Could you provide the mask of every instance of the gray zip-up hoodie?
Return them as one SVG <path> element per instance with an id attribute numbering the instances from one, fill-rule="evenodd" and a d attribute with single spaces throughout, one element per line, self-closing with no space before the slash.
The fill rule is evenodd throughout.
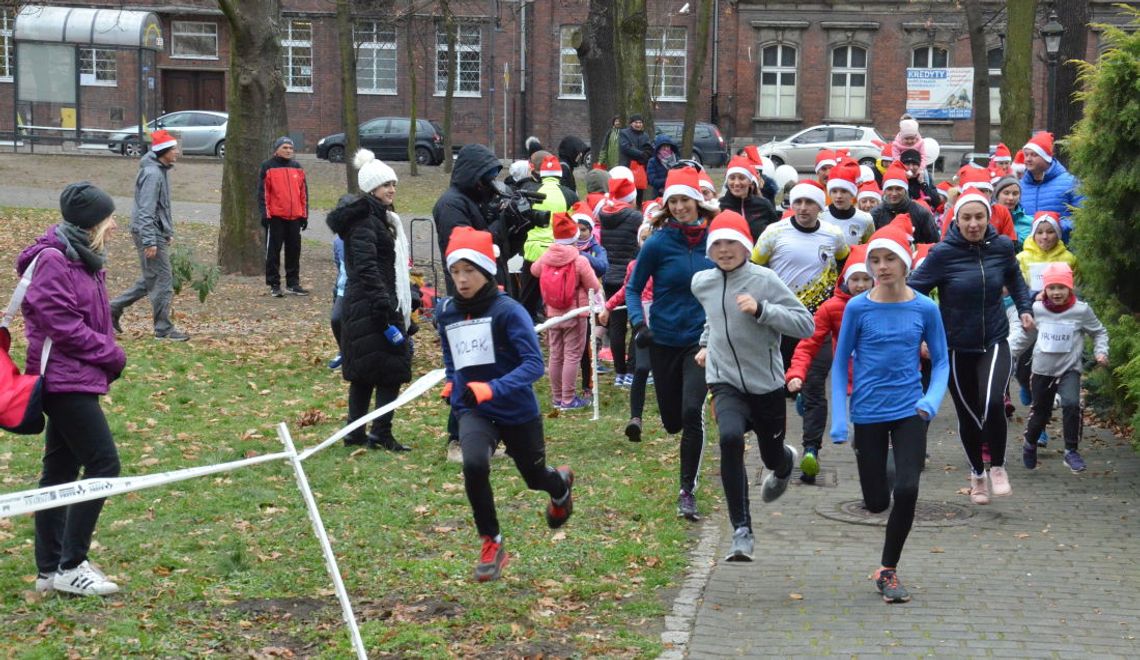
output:
<path id="1" fill-rule="evenodd" d="M 785 383 L 780 343 L 782 334 L 805 339 L 814 333 L 814 317 L 772 270 L 746 261 L 740 268 L 728 272 L 715 268 L 694 273 L 691 284 L 692 292 L 705 310 L 706 322 L 699 343 L 707 348 L 706 365 L 706 382 L 728 384 L 746 394 L 764 394 L 783 387 Z M 736 302 L 737 294 L 747 293 L 757 300 L 759 315 L 754 316 L 741 312 Z"/>
<path id="2" fill-rule="evenodd" d="M 1035 333 L 1013 333 L 1010 349 L 1013 356 L 1021 353 L 1036 336 L 1032 357 L 1032 373 L 1045 376 L 1058 377 L 1070 371 L 1081 371 L 1085 335 L 1091 336 L 1094 343 L 1094 355 L 1109 355 L 1109 334 L 1087 302 L 1078 300 L 1068 309 L 1060 313 L 1049 311 L 1041 300 L 1033 304 L 1034 317 L 1037 328 Z"/>
<path id="3" fill-rule="evenodd" d="M 135 189 L 134 204 L 129 230 L 133 234 L 139 236 L 143 245 L 147 247 L 158 245 L 160 241 L 167 242 L 174 236 L 170 195 L 167 171 L 171 166 L 162 164 L 153 151 L 149 151 L 140 160 Z"/>

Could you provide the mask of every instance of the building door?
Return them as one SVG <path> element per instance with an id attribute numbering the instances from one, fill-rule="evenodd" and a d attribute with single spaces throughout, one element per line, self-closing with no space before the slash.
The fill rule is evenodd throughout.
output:
<path id="1" fill-rule="evenodd" d="M 225 111 L 225 96 L 224 71 L 193 71 L 168 69 L 163 71 L 163 113 L 167 113 L 185 110 L 204 110 Z"/>

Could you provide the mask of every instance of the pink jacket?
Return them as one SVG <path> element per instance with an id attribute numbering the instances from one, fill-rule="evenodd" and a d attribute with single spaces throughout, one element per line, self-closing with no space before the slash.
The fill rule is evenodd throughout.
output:
<path id="1" fill-rule="evenodd" d="M 550 246 L 540 259 L 531 265 L 531 274 L 537 278 L 541 277 L 542 270 L 546 265 L 561 266 L 574 261 L 578 278 L 577 301 L 576 307 L 582 307 L 588 305 L 588 291 L 592 289 L 596 292 L 600 292 L 602 288 L 593 270 L 585 256 L 581 255 L 576 246 L 556 243 Z M 565 314 L 570 309 L 555 309 L 546 304 L 546 315 L 550 317 Z"/>

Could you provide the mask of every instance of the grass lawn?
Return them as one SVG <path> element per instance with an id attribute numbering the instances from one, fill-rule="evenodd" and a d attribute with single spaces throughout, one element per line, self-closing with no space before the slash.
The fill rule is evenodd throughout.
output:
<path id="1" fill-rule="evenodd" d="M 446 407 L 427 395 L 396 413 L 396 436 L 415 449 L 406 455 L 331 447 L 305 464 L 371 656 L 653 656 L 662 651 L 658 633 L 673 590 L 682 579 L 695 528 L 675 517 L 677 441 L 662 433 L 651 401 L 644 443 L 631 445 L 620 432 L 627 415 L 627 399 L 602 377 L 602 420 L 594 423 L 586 411 L 545 420 L 551 464 L 569 463 L 576 471 L 574 518 L 556 533 L 542 521 L 545 495 L 528 491 L 508 458 L 494 461 L 492 477 L 505 543 L 513 558 L 500 582 L 478 585 L 470 577 L 479 549 L 459 465 L 444 461 Z M 0 648 L 20 658 L 224 656 L 347 657 L 352 647 L 289 464 L 272 463 L 111 498 L 100 520 L 91 557 L 123 587 L 123 593 L 103 600 L 34 595 L 33 518 L 0 519 Z M 176 300 L 176 322 L 195 337 L 186 344 L 157 343 L 149 337 L 144 300 L 124 316 L 128 368 L 103 402 L 122 458 L 124 475 L 154 473 L 280 451 L 275 425 L 287 421 L 299 448 L 312 446 L 338 429 L 345 413 L 346 383 L 323 364 L 336 351 L 327 325 L 328 297 L 271 299 L 257 278 L 222 277 L 219 290 L 202 305 L 185 290 Z M 0 491 L 12 492 L 35 487 L 39 474 L 41 438 L 0 434 Z M 12 290 L 14 256 L 54 219 L 50 212 L 0 209 L 5 234 L 0 237 L 0 292 Z M 129 242 L 123 230 L 112 242 L 108 286 L 113 296 L 136 275 Z M 307 280 L 321 295 L 334 276 L 326 247 L 306 246 L 302 261 Z M 213 259 L 214 228 L 183 224 L 178 241 L 191 244 L 200 259 Z M 429 326 L 417 336 L 416 376 L 439 364 L 437 339 Z M 716 467 L 705 466 L 704 513 L 715 516 Z M 22 330 L 17 322 L 13 355 L 23 362 Z M 544 407 L 549 403 L 549 384 L 543 379 L 537 388 Z"/>

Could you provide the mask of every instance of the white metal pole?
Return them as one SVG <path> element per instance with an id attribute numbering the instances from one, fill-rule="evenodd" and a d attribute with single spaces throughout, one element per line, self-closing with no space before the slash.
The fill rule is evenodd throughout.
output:
<path id="1" fill-rule="evenodd" d="M 591 357 L 591 368 L 593 371 L 594 393 L 593 400 L 593 414 L 592 421 L 596 421 L 599 419 L 600 397 L 600 380 L 598 372 L 598 357 L 596 347 L 595 331 L 596 327 L 595 304 L 595 291 L 591 289 L 589 292 L 589 303 L 590 311 L 588 317 L 588 330 L 589 334 L 588 347 Z"/>

